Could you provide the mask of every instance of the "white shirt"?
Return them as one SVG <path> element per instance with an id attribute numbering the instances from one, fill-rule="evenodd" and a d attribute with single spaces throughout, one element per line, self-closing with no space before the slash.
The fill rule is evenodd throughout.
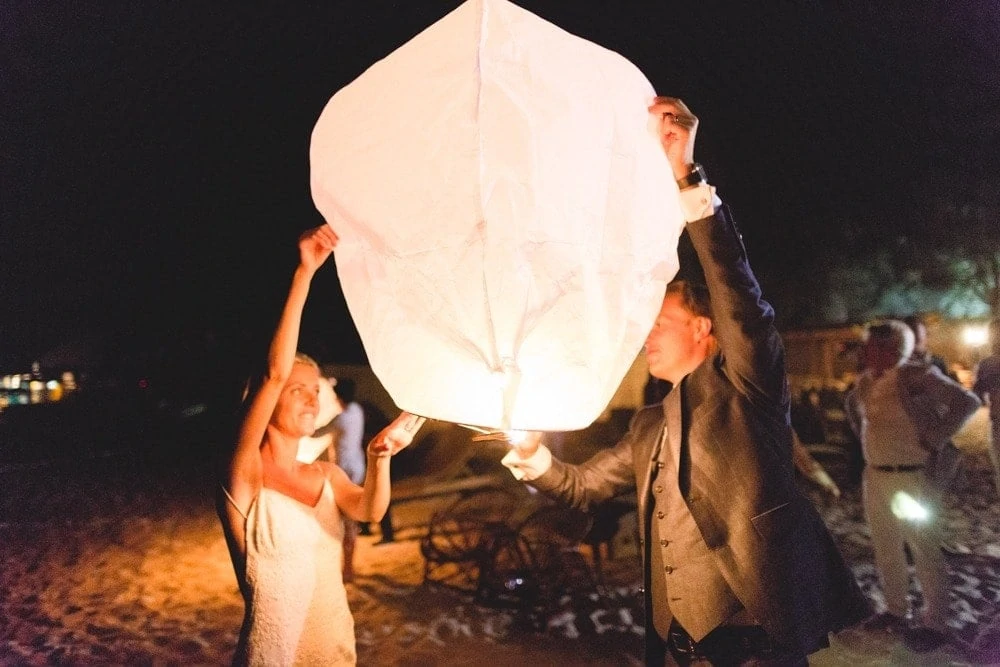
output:
<path id="1" fill-rule="evenodd" d="M 680 204 L 686 222 L 692 222 L 712 216 L 717 208 L 723 203 L 716 193 L 716 188 L 706 183 L 702 183 L 697 186 L 680 191 Z"/>
<path id="2" fill-rule="evenodd" d="M 871 378 L 868 388 L 861 397 L 864 412 L 861 439 L 865 459 L 868 464 L 877 466 L 924 465 L 929 454 L 920 444 L 917 431 L 904 409 L 898 390 L 898 367 L 884 372 L 879 378 Z"/>

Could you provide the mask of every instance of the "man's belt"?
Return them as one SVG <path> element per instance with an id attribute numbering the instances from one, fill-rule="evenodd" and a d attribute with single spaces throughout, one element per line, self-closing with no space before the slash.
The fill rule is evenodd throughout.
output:
<path id="1" fill-rule="evenodd" d="M 721 626 L 712 631 L 701 642 L 695 642 L 675 620 L 671 625 L 667 640 L 668 647 L 672 647 L 674 651 L 690 660 L 716 660 L 723 656 L 733 659 L 734 664 L 753 657 L 765 658 L 776 653 L 776 648 L 761 626 Z"/>

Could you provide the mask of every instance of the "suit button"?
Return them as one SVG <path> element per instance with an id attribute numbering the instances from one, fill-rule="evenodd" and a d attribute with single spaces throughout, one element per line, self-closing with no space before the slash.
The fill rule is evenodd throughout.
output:
<path id="1" fill-rule="evenodd" d="M 662 468 L 664 467 L 664 463 L 661 461 L 657 461 L 657 465 L 656 463 L 657 468 Z"/>
<path id="2" fill-rule="evenodd" d="M 669 544 L 669 540 L 664 539 L 660 539 L 659 542 L 660 546 L 665 547 Z"/>
<path id="3" fill-rule="evenodd" d="M 674 570 L 673 566 L 668 565 L 664 567 L 666 574 L 671 574 Z"/>
<path id="4" fill-rule="evenodd" d="M 657 517 L 660 519 L 662 519 L 665 517 L 665 513 L 662 511 L 658 511 L 657 513 Z"/>
<path id="5" fill-rule="evenodd" d="M 657 493 L 662 493 L 663 489 L 662 485 L 658 485 L 654 487 L 654 492 Z"/>

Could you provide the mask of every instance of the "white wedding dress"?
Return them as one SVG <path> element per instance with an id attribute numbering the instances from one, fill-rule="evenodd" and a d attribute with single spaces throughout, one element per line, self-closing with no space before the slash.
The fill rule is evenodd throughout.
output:
<path id="1" fill-rule="evenodd" d="M 325 480 L 319 501 L 313 508 L 273 489 L 263 488 L 247 514 L 246 534 L 247 546 L 246 578 L 250 594 L 235 664 L 276 666 L 293 665 L 354 665 L 356 661 L 354 626 L 342 578 L 342 547 L 343 525 L 330 483 Z"/>

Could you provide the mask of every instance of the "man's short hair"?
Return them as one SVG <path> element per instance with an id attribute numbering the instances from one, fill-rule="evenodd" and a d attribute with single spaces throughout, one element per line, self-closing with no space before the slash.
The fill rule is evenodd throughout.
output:
<path id="1" fill-rule="evenodd" d="M 891 319 L 869 323 L 865 328 L 862 334 L 862 340 L 867 343 L 874 342 L 896 350 L 900 359 L 904 360 L 910 357 L 914 349 L 915 337 L 913 330 L 904 322 L 900 320 Z"/>
<path id="2" fill-rule="evenodd" d="M 666 295 L 677 294 L 681 297 L 682 305 L 694 315 L 711 319 L 711 315 L 709 291 L 704 284 L 696 283 L 686 280 L 675 280 L 667 285 Z"/>

